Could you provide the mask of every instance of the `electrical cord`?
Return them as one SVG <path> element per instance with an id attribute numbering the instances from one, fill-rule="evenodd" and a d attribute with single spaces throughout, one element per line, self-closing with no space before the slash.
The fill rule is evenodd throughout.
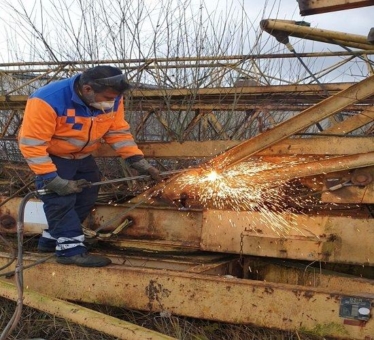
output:
<path id="1" fill-rule="evenodd" d="M 18 211 L 17 228 L 17 244 L 18 248 L 17 257 L 16 267 L 14 272 L 15 276 L 15 282 L 17 290 L 18 295 L 16 308 L 11 318 L 3 331 L 0 336 L 0 340 L 6 340 L 9 334 L 14 330 L 18 323 L 20 319 L 22 311 L 23 305 L 23 242 L 24 220 L 24 214 L 26 205 L 29 199 L 37 195 L 37 191 L 33 191 L 24 196 L 20 203 Z"/>

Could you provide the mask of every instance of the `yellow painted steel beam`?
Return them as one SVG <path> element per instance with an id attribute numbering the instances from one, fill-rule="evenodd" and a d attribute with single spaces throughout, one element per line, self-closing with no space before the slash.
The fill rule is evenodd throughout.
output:
<path id="1" fill-rule="evenodd" d="M 145 98 L 152 97 L 177 96 L 204 95 L 222 95 L 226 97 L 228 95 L 240 95 L 256 93 L 257 94 L 278 93 L 282 92 L 289 93 L 298 93 L 300 92 L 312 94 L 318 93 L 322 93 L 320 85 L 310 84 L 293 84 L 291 85 L 256 86 L 238 87 L 203 88 L 195 89 L 189 89 L 185 88 L 175 89 L 149 90 L 145 89 L 134 91 L 133 95 L 141 96 Z M 329 92 L 338 92 L 348 88 L 356 83 L 330 83 L 324 85 Z M 232 100 L 231 96 L 230 100 Z"/>
<path id="2" fill-rule="evenodd" d="M 127 249 L 133 248 L 157 251 L 195 251 L 199 250 L 229 254 L 239 254 L 281 258 L 374 266 L 374 261 L 372 219 L 368 213 L 358 219 L 354 211 L 351 217 L 347 211 L 346 216 L 308 215 L 284 213 L 263 213 L 252 211 L 245 211 L 241 212 L 222 210 L 213 210 L 201 211 L 170 209 L 157 211 L 156 207 L 146 206 L 141 208 L 137 208 L 122 216 L 134 219 L 134 224 L 122 234 L 117 235 L 115 239 L 108 239 L 108 243 L 114 247 Z M 90 221 L 94 226 L 105 225 L 131 205 L 119 205 L 117 206 L 97 206 Z M 8 218 L 16 218 L 20 199 L 14 199 L 2 207 L 2 211 L 7 213 Z M 36 225 L 27 220 L 26 213 L 25 228 L 25 234 L 30 235 L 40 234 L 44 225 Z M 0 232 L 16 233 L 15 224 L 12 229 L 0 226 Z M 109 231 L 114 229 L 116 225 L 112 224 L 102 231 Z M 40 205 L 32 208 L 35 214 L 41 209 Z"/>
<path id="3" fill-rule="evenodd" d="M 310 138 L 292 138 L 281 141 L 257 153 L 257 156 L 295 155 L 351 155 L 370 152 L 374 149 L 374 140 L 369 137 L 335 137 L 333 136 L 329 137 Z"/>
<path id="4" fill-rule="evenodd" d="M 370 152 L 374 149 L 374 137 L 370 136 L 364 137 L 358 137 L 346 136 L 342 137 L 330 136 L 320 136 L 322 137 L 300 138 L 292 138 L 281 141 L 257 153 L 257 156 L 301 155 L 346 155 Z M 163 142 L 151 143 L 153 142 L 137 143 L 145 156 L 151 158 L 200 158 L 213 157 L 241 143 L 240 141 L 230 140 L 212 140 L 210 141 L 187 141 L 182 143 L 176 142 Z M 345 123 L 343 120 L 340 133 L 345 133 L 367 120 L 367 116 L 362 116 Z M 100 148 L 95 153 L 95 157 L 112 157 L 117 156 L 113 149 L 108 144 L 101 144 Z M 332 133 L 338 132 L 335 129 L 327 132 Z M 339 129 L 337 124 L 336 129 Z"/>
<path id="5" fill-rule="evenodd" d="M 249 188 L 263 188 L 268 190 L 271 188 L 267 183 L 273 183 L 272 185 L 274 188 L 283 186 L 289 181 L 293 179 L 301 178 L 348 170 L 368 167 L 374 165 L 374 152 L 369 152 L 364 154 L 355 154 L 343 156 L 320 159 L 313 159 L 301 161 L 297 164 L 293 164 L 288 161 L 284 161 L 276 168 L 268 170 L 258 171 L 255 176 L 251 176 L 245 173 L 236 175 L 235 178 L 236 183 Z M 181 198 L 180 193 L 188 197 L 194 197 L 199 199 L 200 191 L 200 186 L 197 180 L 193 183 L 191 180 L 187 186 L 183 178 L 183 172 L 176 179 L 172 178 L 173 185 L 166 183 L 161 195 L 176 200 Z M 190 176 L 189 173 L 195 172 L 194 176 L 199 176 L 201 170 L 191 170 L 184 176 Z M 225 176 L 226 172 L 222 172 L 221 176 Z M 363 203 L 359 200 L 353 203 Z M 208 176 L 206 173 L 201 176 Z M 227 200 L 231 195 L 227 195 Z"/>
<path id="6" fill-rule="evenodd" d="M 263 214 L 256 212 L 242 212 L 209 210 L 200 212 L 200 217 L 195 213 L 185 212 L 192 219 L 198 218 L 201 224 L 191 229 L 191 223 L 184 219 L 179 219 L 177 215 L 172 215 L 173 225 L 166 224 L 162 218 L 149 221 L 145 209 L 137 209 L 134 214 L 145 217 L 136 221 L 135 225 L 115 240 L 108 240 L 114 246 L 121 246 L 122 241 L 125 248 L 151 249 L 150 246 L 156 244 L 161 251 L 163 243 L 168 247 L 172 241 L 179 245 L 179 250 L 199 250 L 227 253 L 244 254 L 305 260 L 320 260 L 328 262 L 374 265 L 374 255 L 372 231 L 372 219 L 368 216 L 364 218 L 354 218 L 355 216 L 311 216 L 281 213 L 272 215 L 274 219 L 273 224 Z M 99 223 L 106 223 L 119 209 L 108 210 L 102 207 L 95 211 L 94 219 Z M 282 226 L 286 220 L 286 226 L 291 230 L 277 229 L 277 223 Z M 244 235 L 243 248 L 241 248 L 242 235 Z M 139 242 L 137 248 L 134 242 Z M 142 240 L 148 242 L 142 244 Z"/>
<path id="7" fill-rule="evenodd" d="M 157 242 L 165 241 L 167 245 L 176 249 L 180 250 L 181 248 L 195 250 L 199 249 L 199 245 L 201 232 L 203 215 L 201 210 L 195 209 L 184 210 L 176 208 L 162 207 L 156 205 L 148 204 L 138 207 L 127 212 L 127 210 L 132 208 L 132 204 L 118 205 L 102 205 L 98 204 L 92 212 L 85 224 L 94 230 L 100 227 L 102 232 L 112 231 L 126 219 L 131 219 L 134 223 L 126 229 L 126 237 L 130 239 L 146 241 L 151 244 L 157 245 Z M 37 200 L 32 199 L 27 203 L 25 213 L 25 231 L 26 235 L 40 233 L 43 228 L 46 228 L 46 221 L 44 215 L 42 202 Z M 0 207 L 0 214 L 9 218 L 17 219 L 18 209 L 21 200 L 18 196 Z M 0 224 L 0 231 L 12 233 L 16 232 L 16 225 L 10 226 L 9 223 L 5 226 Z"/>
<path id="8" fill-rule="evenodd" d="M 33 291 L 29 285 L 24 291 L 23 299 L 23 303 L 28 306 L 75 323 L 98 331 L 113 336 L 117 339 L 130 340 L 169 340 L 176 339 L 131 323 L 89 309 L 76 304 L 43 294 L 42 291 L 38 292 Z M 0 279 L 0 296 L 15 301 L 18 299 L 17 289 L 13 284 L 4 280 Z M 65 298 L 70 299 L 67 295 Z"/>
<path id="9" fill-rule="evenodd" d="M 251 258 L 245 258 L 243 268 L 249 268 L 252 270 L 247 272 L 247 277 L 253 277 L 258 280 L 269 282 L 286 284 L 299 285 L 306 287 L 310 287 L 321 288 L 339 292 L 343 294 L 355 294 L 358 292 L 373 292 L 374 280 L 352 275 L 324 269 L 313 266 L 309 263 L 304 263 L 287 261 L 275 259 Z M 355 271 L 359 271 L 360 269 L 355 268 Z"/>
<path id="10" fill-rule="evenodd" d="M 112 265 L 101 268 L 84 268 L 70 265 L 68 272 L 64 266 L 50 261 L 24 271 L 24 281 L 26 289 L 44 293 L 58 298 L 95 303 L 155 312 L 160 312 L 197 318 L 242 324 L 254 324 L 260 327 L 267 327 L 288 330 L 301 330 L 316 335 L 363 340 L 368 339 L 374 334 L 374 319 L 370 318 L 366 321 L 352 320 L 340 314 L 341 304 L 344 298 L 350 298 L 350 301 L 374 301 L 374 295 L 369 292 L 349 293 L 348 297 L 343 293 L 330 290 L 249 280 L 232 277 L 221 277 L 173 271 L 138 268 L 124 268 L 118 265 Z M 26 265 L 36 260 L 26 255 L 25 260 Z M 0 265 L 8 260 L 0 255 Z"/>
<path id="11" fill-rule="evenodd" d="M 221 124 L 217 118 L 213 113 L 209 113 L 206 117 L 207 120 L 212 127 L 216 134 L 223 137 L 225 139 L 229 139 L 229 137 L 224 128 Z"/>
<path id="12" fill-rule="evenodd" d="M 170 254 L 164 253 L 162 254 L 158 253 L 158 256 L 152 256 L 152 253 L 138 251 L 128 255 L 130 249 L 126 247 L 126 251 L 116 251 L 115 253 L 116 248 L 112 249 L 114 250 L 109 256 L 113 264 L 121 265 L 127 267 L 137 267 L 153 269 L 173 270 L 182 272 L 201 273 L 212 275 L 226 275 L 236 271 L 238 266 L 239 266 L 237 256 L 229 254 L 223 254 L 191 253 L 189 254 L 184 251 L 180 253 L 174 253 Z"/>
<path id="13" fill-rule="evenodd" d="M 196 126 L 198 126 L 205 115 L 209 114 L 210 112 L 210 110 L 197 109 L 195 110 L 195 114 L 191 121 L 188 124 L 185 129 L 183 133 L 182 140 L 186 140 L 186 138 L 191 132 L 194 128 Z"/>
<path id="14" fill-rule="evenodd" d="M 303 93 L 315 96 L 320 99 L 322 91 L 320 85 L 310 84 L 296 84 L 294 85 L 257 86 L 246 87 L 242 87 L 198 89 L 165 89 L 161 90 L 155 89 L 143 90 L 135 90 L 131 92 L 131 99 L 134 103 L 130 110 L 136 110 L 139 99 L 142 99 L 141 105 L 146 108 L 150 99 L 158 100 L 159 104 L 164 103 L 164 95 L 168 98 L 179 97 L 188 97 L 195 93 L 199 96 L 221 96 L 229 101 L 232 108 L 232 96 L 257 94 L 258 95 L 279 93 L 283 93 L 287 94 L 292 93 Z M 14 95 L 4 96 L 0 96 L 0 109 L 7 110 L 13 108 L 14 105 L 24 108 L 27 100 L 28 96 L 24 95 Z M 323 85 L 330 94 L 336 93 L 351 86 L 354 83 L 337 83 L 335 84 L 325 84 Z M 218 101 L 213 103 L 219 106 Z M 231 95 L 230 98 L 226 96 Z"/>
<path id="15" fill-rule="evenodd" d="M 369 43 L 366 36 L 353 34 L 310 27 L 303 25 L 298 25 L 295 21 L 272 19 L 261 20 L 261 28 L 270 34 L 275 35 L 279 32 L 285 32 L 290 36 L 333 44 L 337 44 L 365 50 L 369 50 L 373 49 L 373 45 Z"/>
<path id="16" fill-rule="evenodd" d="M 267 218 L 259 212 L 221 212 L 209 210 L 204 213 L 204 221 L 201 238 L 201 249 L 208 251 L 270 257 L 340 263 L 374 266 L 374 259 L 372 218 L 355 218 L 355 216 L 330 216 L 286 214 L 271 215 Z"/>
<path id="17" fill-rule="evenodd" d="M 295 165 L 291 165 L 287 162 L 285 162 L 284 166 L 276 169 L 261 171 L 255 177 L 243 176 L 243 183 L 254 186 L 259 184 L 263 184 L 273 182 L 275 186 L 292 179 L 305 177 L 334 172 L 367 167 L 374 164 L 374 152 L 371 152 L 363 154 L 356 154 L 311 161 Z"/>
<path id="18" fill-rule="evenodd" d="M 261 99 L 256 101 L 255 97 L 241 97 L 240 100 L 234 103 L 228 101 L 230 100 L 221 101 L 220 98 L 207 99 L 206 104 L 204 99 L 188 104 L 188 105 L 178 100 L 173 101 L 169 104 L 167 110 L 159 100 L 154 98 L 146 102 L 141 104 L 141 109 L 136 108 L 135 105 L 129 110 L 126 112 L 141 112 L 146 114 L 150 114 L 149 111 L 155 108 L 159 109 L 164 112 L 171 111 L 177 111 L 181 110 L 185 111 L 196 110 L 222 111 L 222 113 L 229 114 L 242 111 L 252 110 L 267 110 L 280 112 L 284 111 L 299 112 L 313 105 L 321 99 L 319 95 L 307 95 L 302 98 L 299 95 L 297 102 L 291 98 L 286 99 L 284 94 L 280 94 L 278 98 L 270 98 L 270 96 L 264 95 Z M 25 103 L 21 102 L 7 104 L 0 102 L 0 110 L 22 110 L 25 108 Z M 351 105 L 346 108 L 347 111 L 352 112 L 358 112 L 362 111 L 362 107 L 359 105 Z M 18 112 L 22 116 L 22 111 Z"/>
<path id="19" fill-rule="evenodd" d="M 215 141 L 187 141 L 182 143 L 176 142 L 163 142 L 151 143 L 153 142 L 138 143 L 138 145 L 146 157 L 163 158 L 184 158 L 207 157 L 211 157 L 235 145 L 239 144 L 239 141 L 232 141 L 228 140 L 226 141 L 219 140 Z M 101 144 L 99 148 L 95 153 L 95 156 L 104 157 L 111 157 L 116 156 L 115 151 L 107 144 Z"/>
<path id="20" fill-rule="evenodd" d="M 324 134 L 347 134 L 369 123 L 373 122 L 374 118 L 374 107 L 370 107 L 370 108 L 354 115 L 335 125 L 323 131 Z"/>
<path id="21" fill-rule="evenodd" d="M 303 16 L 336 11 L 345 10 L 364 7 L 369 6 L 373 6 L 373 0 L 297 0 L 299 4 L 300 14 Z"/>

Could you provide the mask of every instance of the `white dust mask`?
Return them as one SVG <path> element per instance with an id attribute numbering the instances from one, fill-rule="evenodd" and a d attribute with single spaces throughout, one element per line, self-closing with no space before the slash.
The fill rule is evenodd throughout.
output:
<path id="1" fill-rule="evenodd" d="M 115 101 L 114 100 L 112 101 L 108 101 L 94 102 L 90 103 L 90 107 L 91 106 L 97 109 L 105 111 L 104 110 L 112 109 L 114 106 Z"/>

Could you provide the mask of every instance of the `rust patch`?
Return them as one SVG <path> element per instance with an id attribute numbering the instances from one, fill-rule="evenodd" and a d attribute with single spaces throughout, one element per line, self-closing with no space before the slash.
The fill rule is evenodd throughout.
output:
<path id="1" fill-rule="evenodd" d="M 300 291 L 298 290 L 292 290 L 292 291 L 296 297 L 299 297 L 300 295 Z"/>
<path id="2" fill-rule="evenodd" d="M 343 323 L 347 325 L 363 327 L 365 326 L 366 322 L 365 322 L 361 320 L 345 319 L 344 319 Z"/>
<path id="3" fill-rule="evenodd" d="M 327 238 L 328 243 L 329 242 L 333 242 L 339 240 L 339 236 L 338 236 L 334 234 L 330 234 Z"/>
<path id="4" fill-rule="evenodd" d="M 270 287 L 265 287 L 264 292 L 268 294 L 273 294 L 274 293 L 274 289 Z"/>
<path id="5" fill-rule="evenodd" d="M 159 306 L 163 311 L 162 298 L 164 297 L 168 297 L 171 293 L 171 291 L 167 289 L 163 288 L 161 284 L 154 280 L 150 280 L 149 285 L 146 287 L 145 292 L 149 300 L 148 305 L 150 311 L 153 311 L 153 306 L 156 301 L 159 305 Z"/>
<path id="6" fill-rule="evenodd" d="M 314 298 L 315 293 L 311 291 L 306 291 L 303 296 L 308 300 L 310 300 L 313 296 Z"/>
<path id="7" fill-rule="evenodd" d="M 16 227 L 16 220 L 11 216 L 6 214 L 1 216 L 0 217 L 0 226 L 5 229 L 12 229 Z"/>
<path id="8" fill-rule="evenodd" d="M 340 301 L 341 295 L 332 293 L 333 294 L 329 294 L 331 298 L 333 298 L 338 301 Z"/>

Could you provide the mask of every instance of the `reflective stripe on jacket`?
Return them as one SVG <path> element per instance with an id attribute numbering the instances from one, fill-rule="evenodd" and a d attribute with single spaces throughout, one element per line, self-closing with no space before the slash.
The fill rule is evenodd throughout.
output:
<path id="1" fill-rule="evenodd" d="M 80 75 L 71 78 L 55 82 L 41 88 L 29 97 L 26 106 L 23 120 L 19 135 L 19 147 L 30 168 L 38 175 L 53 173 L 57 170 L 49 156 L 50 154 L 65 158 L 79 159 L 90 155 L 99 145 L 102 139 L 113 147 L 120 156 L 126 158 L 136 155 L 144 155 L 137 146 L 130 131 L 130 126 L 124 119 L 124 105 L 122 96 L 116 97 L 114 108 L 104 112 L 87 106 L 79 97 L 74 90 L 74 84 Z"/>

